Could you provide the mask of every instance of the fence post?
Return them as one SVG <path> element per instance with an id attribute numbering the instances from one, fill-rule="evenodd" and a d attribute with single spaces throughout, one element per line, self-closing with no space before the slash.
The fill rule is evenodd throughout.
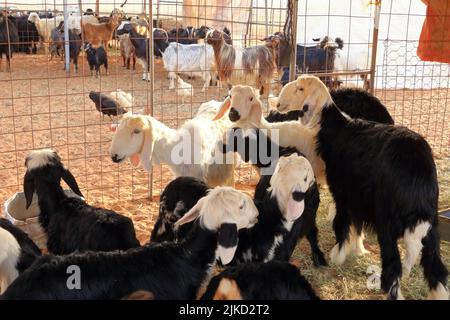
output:
<path id="1" fill-rule="evenodd" d="M 145 114 L 149 115 L 153 115 L 154 95 L 154 75 L 155 77 L 154 68 L 154 60 L 153 49 L 154 45 L 153 40 L 153 0 L 149 0 L 149 26 L 148 39 L 149 43 L 147 55 L 148 67 L 150 84 L 149 82 L 149 103 L 145 108 Z M 151 201 L 153 196 L 153 183 L 152 185 L 153 177 L 153 168 L 149 174 L 149 196 Z"/>
<path id="2" fill-rule="evenodd" d="M 296 67 L 297 45 L 297 31 L 298 9 L 298 0 L 288 0 L 292 2 L 292 18 L 292 44 L 290 60 L 289 73 L 289 81 L 294 81 L 296 77 Z"/>
<path id="3" fill-rule="evenodd" d="M 370 75 L 370 79 L 369 90 L 371 94 L 374 94 L 375 78 L 376 61 L 377 55 L 378 40 L 379 28 L 381 8 L 381 4 L 382 2 L 381 0 L 377 0 L 373 2 L 375 6 L 374 20 L 374 24 L 372 44 L 371 62 Z"/>
<path id="4" fill-rule="evenodd" d="M 68 23 L 64 23 L 64 36 L 65 56 L 65 64 L 66 72 L 70 72 L 70 60 L 69 33 L 69 25 Z M 67 22 L 69 18 L 67 0 L 64 0 L 63 3 L 64 17 L 64 21 Z M 56 18 L 55 16 L 55 20 L 56 22 Z"/>

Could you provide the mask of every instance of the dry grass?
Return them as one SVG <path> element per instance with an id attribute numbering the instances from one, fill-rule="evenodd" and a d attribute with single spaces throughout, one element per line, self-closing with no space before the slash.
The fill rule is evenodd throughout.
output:
<path id="1" fill-rule="evenodd" d="M 0 199 L 2 203 L 15 192 L 21 190 L 24 157 L 30 150 L 45 147 L 53 147 L 59 152 L 76 177 L 89 203 L 101 205 L 118 211 L 133 218 L 139 239 L 143 243 L 147 242 L 158 212 L 158 198 L 154 197 L 153 202 L 148 199 L 149 177 L 142 169 L 134 169 L 127 163 L 116 165 L 111 162 L 108 155 L 108 149 L 112 133 L 108 129 L 110 121 L 101 117 L 87 96 L 90 90 L 112 91 L 118 88 L 132 92 L 137 101 L 134 110 L 142 110 L 149 105 L 149 85 L 141 80 L 141 71 L 131 72 L 123 69 L 117 56 L 110 55 L 111 72 L 108 76 L 97 79 L 90 77 L 83 58 L 80 75 L 67 77 L 59 61 L 48 62 L 42 55 L 32 56 L 18 55 L 13 61 L 13 74 L 0 73 L 0 181 Z M 306 241 L 301 241 L 291 260 L 298 266 L 324 299 L 380 299 L 384 296 L 378 292 L 366 289 L 366 270 L 369 265 L 379 265 L 379 249 L 375 238 L 368 234 L 365 247 L 372 252 L 363 258 L 350 258 L 342 268 L 332 267 L 321 270 L 312 267 L 309 246 Z M 401 104 L 396 96 L 405 92 L 386 92 L 388 106 L 398 122 L 410 125 L 425 135 L 435 149 L 438 159 L 440 190 L 440 208 L 450 207 L 450 160 L 444 157 L 450 152 L 448 145 L 450 113 L 438 108 L 440 95 L 448 95 L 448 91 L 436 90 L 432 93 L 427 92 L 421 93 L 429 102 L 424 107 L 411 100 Z M 206 94 L 200 92 L 202 80 L 188 81 L 194 84 L 195 94 L 190 101 L 183 104 L 168 88 L 168 82 L 160 62 L 156 62 L 156 72 L 154 116 L 175 128 L 192 117 L 200 103 L 212 99 L 220 100 L 226 92 L 213 88 Z M 318 215 L 320 242 L 324 252 L 328 253 L 334 244 L 334 236 L 329 223 L 325 220 L 330 197 L 327 191 L 322 191 L 322 200 Z M 426 289 L 420 267 L 415 267 L 409 279 L 404 280 L 403 291 L 406 298 L 418 299 L 425 297 Z M 256 181 L 256 174 L 246 165 L 236 170 L 237 187 L 252 194 Z M 167 168 L 155 166 L 151 183 L 155 196 L 170 181 L 171 175 Z M 442 254 L 446 264 L 450 268 L 450 244 L 442 242 Z"/>

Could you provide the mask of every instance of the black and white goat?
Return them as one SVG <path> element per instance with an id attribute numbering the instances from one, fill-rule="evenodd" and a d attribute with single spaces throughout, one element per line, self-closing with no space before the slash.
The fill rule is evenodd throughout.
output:
<path id="1" fill-rule="evenodd" d="M 39 259 L 24 273 L 11 284 L 1 299 L 120 299 L 139 290 L 144 290 L 152 293 L 154 299 L 195 299 L 199 288 L 210 277 L 210 273 L 215 265 L 216 253 L 224 265 L 232 260 L 238 240 L 238 230 L 252 226 L 257 220 L 258 212 L 249 196 L 230 187 L 217 187 L 209 192 L 207 196 L 203 198 L 185 215 L 177 222 L 177 226 L 194 220 L 194 227 L 186 239 L 179 243 L 169 242 L 148 245 L 126 251 L 78 253 L 64 256 L 46 256 Z M 82 273 L 81 287 L 75 291 L 67 287 L 68 267 L 77 266 Z"/>
<path id="2" fill-rule="evenodd" d="M 387 124 L 394 124 L 394 120 L 387 109 L 378 98 L 368 92 L 367 91 L 355 88 L 339 88 L 341 89 L 330 90 L 330 96 L 339 109 L 352 118 L 360 119 Z M 286 116 L 290 115 L 294 116 L 293 113 L 298 112 L 298 117 L 304 114 L 302 102 L 299 98 L 303 95 L 303 93 L 298 86 L 296 81 L 292 81 L 283 87 L 279 95 L 277 109 L 282 112 L 289 111 Z M 276 111 L 272 111 L 273 117 L 279 116 Z"/>
<path id="3" fill-rule="evenodd" d="M 135 54 L 138 61 L 143 68 L 143 80 L 149 81 L 149 59 L 152 59 L 149 55 L 150 51 L 150 44 L 148 39 L 137 32 L 131 23 L 122 22 L 119 26 L 116 33 L 119 36 L 123 34 L 129 34 L 129 38 L 131 42 L 135 48 Z"/>
<path id="4" fill-rule="evenodd" d="M 300 105 L 308 106 L 301 118 L 302 123 L 317 132 L 317 148 L 326 165 L 326 175 L 329 187 L 336 204 L 336 214 L 333 223 L 337 243 L 330 253 L 331 261 L 339 265 L 345 261 L 349 246 L 348 240 L 351 226 L 360 234 L 364 226 L 370 226 L 376 232 L 380 246 L 382 263 L 381 286 L 390 299 L 402 299 L 400 288 L 402 266 L 397 241 L 403 237 L 406 249 L 406 257 L 403 267 L 404 273 L 408 274 L 422 251 L 421 263 L 430 291 L 429 298 L 438 299 L 448 299 L 447 278 L 448 272 L 440 257 L 440 246 L 438 230 L 438 185 L 436 169 L 431 148 L 422 136 L 404 127 L 381 124 L 350 118 L 340 110 L 333 102 L 326 87 L 316 76 L 302 76 L 297 79 L 297 87 L 301 93 L 298 97 Z"/>
<path id="5" fill-rule="evenodd" d="M 206 38 L 208 32 L 213 29 L 213 28 L 203 25 L 202 26 L 194 30 L 194 38 L 203 40 L 203 42 Z M 231 34 L 230 30 L 226 27 L 224 27 L 222 31 L 223 31 L 223 33 L 224 39 L 227 44 L 231 45 L 233 44 L 232 41 Z"/>
<path id="6" fill-rule="evenodd" d="M 249 263 L 231 267 L 226 269 L 216 276 L 212 278 L 201 300 L 319 300 L 309 282 L 303 277 L 298 269 L 293 265 L 286 262 L 275 261 L 264 263 Z"/>
<path id="7" fill-rule="evenodd" d="M 188 26 L 184 28 L 175 28 L 173 29 L 168 32 L 168 41 L 171 42 L 176 42 L 180 44 L 196 44 L 198 43 L 198 39 L 196 39 L 194 35 L 195 31 L 195 28 L 191 26 Z"/>
<path id="8" fill-rule="evenodd" d="M 88 62 L 90 68 L 91 76 L 93 75 L 93 71 L 95 68 L 96 75 L 97 79 L 100 73 L 100 67 L 103 65 L 105 69 L 106 75 L 108 72 L 108 60 L 106 50 L 101 46 L 97 48 L 95 48 L 88 42 L 86 42 L 83 47 L 83 48 L 86 53 L 86 58 Z"/>
<path id="9" fill-rule="evenodd" d="M 77 195 L 82 196 L 77 183 L 70 171 L 64 167 L 59 156 L 54 150 L 44 149 L 31 152 L 25 162 L 27 169 L 24 179 L 24 191 L 26 199 L 26 208 L 30 206 L 34 191 L 37 195 L 40 210 L 39 221 L 48 237 L 47 244 L 48 251 L 55 254 L 67 254 L 77 251 L 110 251 L 119 249 L 123 250 L 139 246 L 131 219 L 110 210 L 94 207 L 87 204 L 81 198 L 67 197 L 59 183 L 62 178 Z"/>
<path id="10" fill-rule="evenodd" d="M 231 264 L 277 260 L 288 261 L 298 241 L 306 236 L 311 246 L 314 265 L 319 266 L 325 266 L 326 262 L 323 254 L 318 245 L 316 220 L 316 214 L 319 204 L 319 194 L 311 166 L 306 159 L 295 154 L 286 157 L 282 157 L 277 161 L 273 175 L 263 175 L 256 187 L 254 201 L 260 213 L 259 220 L 252 228 L 244 229 L 239 232 L 239 241 L 235 256 Z M 184 230 L 174 230 L 175 221 L 181 218 L 192 204 L 202 198 L 208 189 L 207 185 L 188 177 L 175 180 L 165 189 L 160 208 L 160 213 L 151 238 L 157 241 L 182 240 L 192 226 L 186 225 Z"/>
<path id="11" fill-rule="evenodd" d="M 15 226 L 8 220 L 0 218 L 0 294 L 2 294 L 13 281 L 22 273 L 31 266 L 35 259 L 41 255 L 41 251 L 25 232 Z"/>

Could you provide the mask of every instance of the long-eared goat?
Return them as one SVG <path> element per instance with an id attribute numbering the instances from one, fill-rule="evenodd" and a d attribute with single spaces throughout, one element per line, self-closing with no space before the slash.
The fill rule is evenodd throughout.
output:
<path id="1" fill-rule="evenodd" d="M 86 58 L 88 62 L 90 70 L 91 76 L 93 75 L 93 70 L 95 69 L 97 79 L 100 73 L 100 67 L 103 65 L 105 69 L 106 75 L 108 72 L 108 60 L 106 50 L 101 46 L 97 48 L 94 48 L 91 43 L 87 42 L 86 41 L 83 47 L 83 48 L 86 53 Z"/>
<path id="2" fill-rule="evenodd" d="M 234 185 L 234 162 L 228 163 L 222 160 L 223 155 L 217 146 L 222 139 L 224 134 L 231 124 L 228 120 L 218 122 L 212 121 L 212 119 L 222 103 L 212 100 L 201 105 L 195 117 L 185 123 L 179 129 L 172 129 L 153 117 L 140 115 L 125 114 L 118 126 L 111 143 L 110 154 L 113 162 L 119 163 L 127 159 L 135 166 L 142 165 L 147 171 L 151 170 L 152 164 L 167 163 L 175 176 L 191 176 L 202 180 L 212 187 L 220 185 Z"/>
<path id="3" fill-rule="evenodd" d="M 330 254 L 331 261 L 339 265 L 345 261 L 348 249 L 348 242 L 351 225 L 359 235 L 364 226 L 369 226 L 376 232 L 381 251 L 382 268 L 381 287 L 387 294 L 390 299 L 402 299 L 400 288 L 402 266 L 397 241 L 401 238 L 405 239 L 406 257 L 403 266 L 403 274 L 408 274 L 422 251 L 422 257 L 420 261 L 430 290 L 429 298 L 438 299 L 448 299 L 447 278 L 448 272 L 440 257 L 440 244 L 438 230 L 438 184 L 435 164 L 430 146 L 422 136 L 404 127 L 382 124 L 356 119 L 351 119 L 334 104 L 327 89 L 317 77 L 304 75 L 297 79 L 297 86 L 301 94 L 298 103 L 308 107 L 301 118 L 301 122 L 316 132 L 318 152 L 326 163 L 326 175 L 329 187 L 336 204 L 336 214 L 333 224 L 337 242 Z"/>
<path id="4" fill-rule="evenodd" d="M 27 209 L 30 205 L 35 191 L 37 195 L 40 210 L 39 222 L 48 236 L 47 245 L 49 252 L 56 254 L 67 254 L 77 251 L 110 251 L 119 249 L 123 250 L 139 246 L 132 220 L 113 211 L 88 205 L 84 200 L 66 195 L 60 184 L 62 178 L 77 195 L 83 196 L 74 177 L 69 170 L 64 167 L 59 156 L 54 150 L 44 149 L 31 152 L 26 159 L 25 164 L 27 168 L 24 178 L 24 190 Z"/>
<path id="5" fill-rule="evenodd" d="M 325 266 L 326 262 L 323 254 L 318 245 L 316 219 L 316 214 L 319 204 L 319 194 L 310 165 L 306 159 L 295 154 L 285 157 L 281 157 L 277 162 L 274 175 L 263 175 L 255 190 L 254 201 L 260 213 L 259 221 L 252 228 L 244 229 L 239 232 L 239 241 L 235 256 L 231 264 L 277 260 L 288 261 L 297 243 L 301 238 L 306 236 L 311 246 L 313 262 L 317 266 Z M 184 238 L 191 226 L 187 225 L 184 230 L 174 230 L 174 224 L 196 200 L 201 199 L 207 191 L 206 185 L 190 178 L 174 180 L 173 184 L 164 190 L 164 199 L 160 206 L 160 213 L 152 237 L 158 241 L 175 240 L 179 241 Z M 188 194 L 185 190 L 191 190 Z"/>
<path id="6" fill-rule="evenodd" d="M 15 226 L 9 221 L 3 218 L 0 218 L 0 293 L 1 295 L 15 279 L 28 268 L 30 267 L 37 257 L 41 256 L 41 251 L 25 232 Z"/>
<path id="7" fill-rule="evenodd" d="M 228 268 L 212 278 L 201 300 L 319 300 L 310 284 L 301 274 L 297 267 L 287 262 L 275 261 L 264 263 L 249 263 L 231 267 Z"/>
<path id="8" fill-rule="evenodd" d="M 203 198 L 185 215 L 175 224 L 179 226 L 195 220 L 194 226 L 188 237 L 179 243 L 165 242 L 158 244 L 151 244 L 125 251 L 79 253 L 63 256 L 46 256 L 39 259 L 24 273 L 11 284 L 1 299 L 120 299 L 139 290 L 144 290 L 152 293 L 155 299 L 195 299 L 199 287 L 209 280 L 210 274 L 215 265 L 217 255 L 224 265 L 232 260 L 238 240 L 238 230 L 252 226 L 257 220 L 258 212 L 249 196 L 230 187 L 218 187 L 209 192 L 207 196 Z M 68 270 L 69 266 L 78 266 L 81 271 L 81 287 L 77 290 L 70 290 L 67 285 Z"/>

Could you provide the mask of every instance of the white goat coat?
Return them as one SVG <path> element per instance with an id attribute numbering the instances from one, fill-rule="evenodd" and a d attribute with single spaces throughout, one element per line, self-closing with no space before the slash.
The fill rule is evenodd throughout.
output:
<path id="1" fill-rule="evenodd" d="M 216 121 L 211 121 L 217 113 L 222 103 L 218 101 L 213 100 L 205 103 L 200 106 L 195 118 L 187 121 L 177 130 L 168 127 L 159 121 L 152 117 L 147 117 L 151 122 L 155 142 L 152 154 L 152 163 L 156 164 L 165 163 L 169 165 L 171 170 L 176 177 L 181 176 L 189 176 L 197 178 L 206 182 L 211 188 L 220 185 L 234 185 L 234 160 L 231 164 L 211 163 L 215 156 L 215 151 L 220 150 L 218 146 L 222 141 L 227 129 L 231 127 L 231 122 L 227 119 L 223 119 Z M 178 156 L 184 137 L 190 137 L 183 146 L 195 146 L 197 152 L 192 152 L 195 161 L 188 163 L 174 163 L 174 155 Z"/>
<path id="2" fill-rule="evenodd" d="M 19 244 L 15 238 L 11 233 L 4 229 L 0 227 L 0 294 L 4 293 L 7 288 L 18 276 L 18 271 L 16 267 L 20 256 L 21 249 Z"/>
<path id="3" fill-rule="evenodd" d="M 194 76 L 201 76 L 205 82 L 203 89 L 206 89 L 209 85 L 212 78 L 215 77 L 214 72 L 215 67 L 214 58 L 214 50 L 209 44 L 189 44 L 187 45 L 171 42 L 162 55 L 165 69 L 169 72 L 169 77 L 171 80 L 170 89 L 175 88 L 174 81 L 176 78 L 177 73 L 185 73 Z"/>

